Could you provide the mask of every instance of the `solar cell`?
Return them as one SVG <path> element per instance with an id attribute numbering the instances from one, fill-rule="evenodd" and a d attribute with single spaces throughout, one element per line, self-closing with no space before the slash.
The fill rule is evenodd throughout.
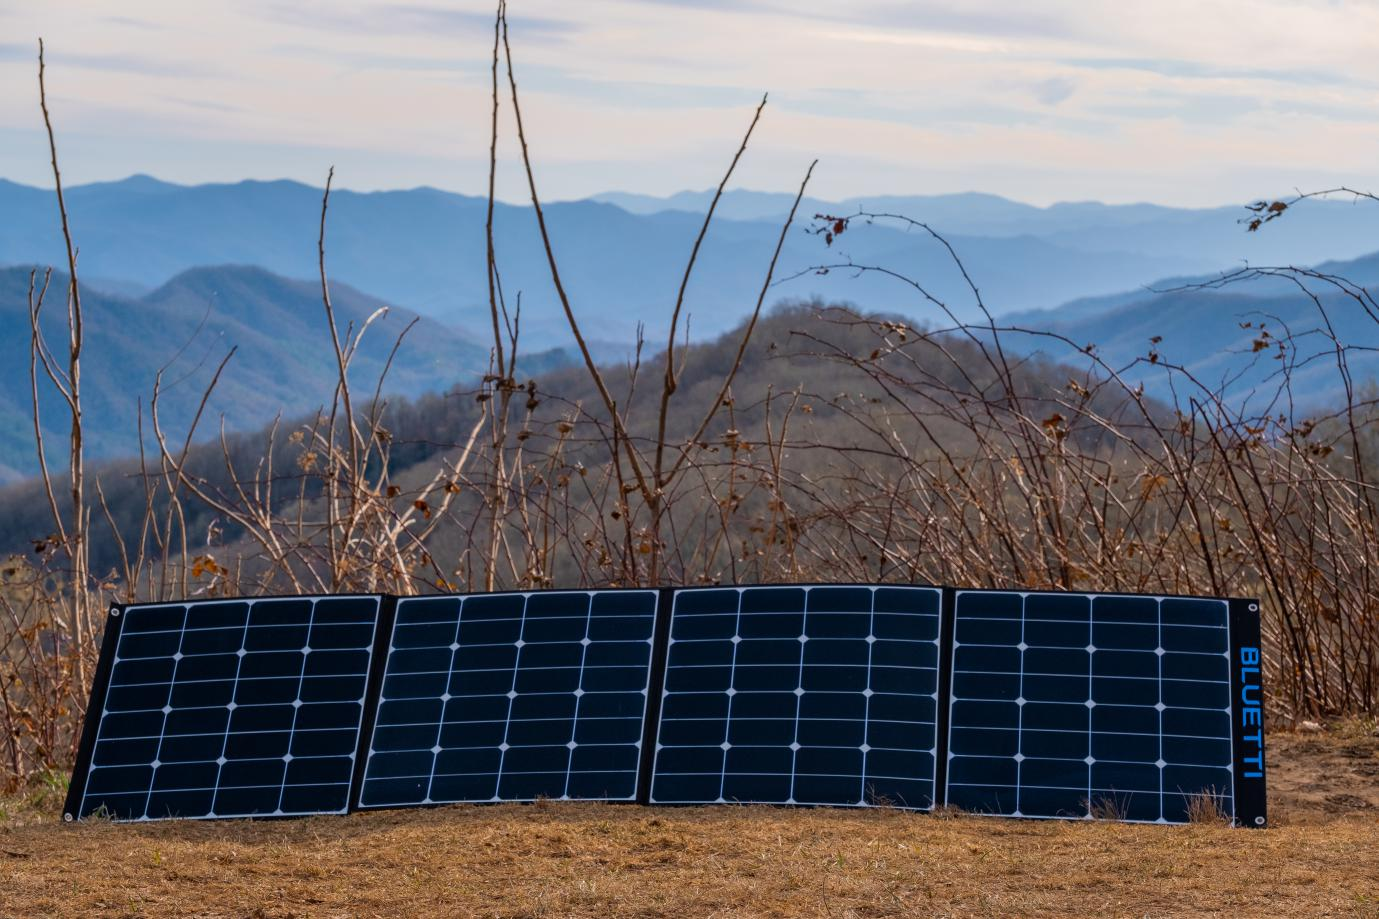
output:
<path id="1" fill-rule="evenodd" d="M 381 597 L 338 596 L 135 605 L 112 610 L 78 764 L 68 798 L 67 819 L 102 813 L 121 820 L 342 813 L 347 809 Z"/>
<path id="2" fill-rule="evenodd" d="M 764 802 L 781 804 L 892 805 L 921 809 L 930 808 L 934 798 L 941 594 L 937 588 L 843 586 L 690 589 L 675 591 L 650 799 L 654 803 Z"/>
<path id="3" fill-rule="evenodd" d="M 1106 818 L 1166 823 L 1188 822 L 1194 807 L 1210 801 L 1227 817 L 1235 813 L 1230 603 L 1218 599 L 958 590 L 956 594 L 946 801 L 979 813 L 1048 818 Z"/>
<path id="4" fill-rule="evenodd" d="M 523 801 L 537 798 L 631 800 L 636 796 L 659 592 L 648 589 L 420 597 L 399 600 L 359 802 L 362 808 L 456 802 Z"/>

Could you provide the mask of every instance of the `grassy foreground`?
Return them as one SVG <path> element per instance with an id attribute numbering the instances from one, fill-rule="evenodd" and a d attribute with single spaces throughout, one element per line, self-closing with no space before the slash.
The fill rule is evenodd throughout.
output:
<path id="1" fill-rule="evenodd" d="M 64 826 L 56 820 L 57 798 L 12 802 L 0 824 L 0 915 L 353 916 L 464 915 L 501 916 L 970 916 L 1148 916 L 1195 915 L 1379 916 L 1379 739 L 1366 733 L 1280 736 L 1274 744 L 1273 829 L 1257 832 L 1214 826 L 1165 827 L 1007 820 L 870 811 L 738 807 L 667 809 L 571 804 L 457 807 L 287 821 Z"/>

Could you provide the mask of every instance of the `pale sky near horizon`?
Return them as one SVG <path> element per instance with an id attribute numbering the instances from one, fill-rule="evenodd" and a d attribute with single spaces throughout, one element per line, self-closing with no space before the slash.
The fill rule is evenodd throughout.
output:
<path id="1" fill-rule="evenodd" d="M 611 189 L 657 194 L 716 185 L 763 91 L 772 98 L 734 185 L 793 192 L 811 158 L 821 159 L 810 192 L 820 197 L 986 191 L 1042 205 L 1059 200 L 1149 201 L 1189 206 L 1222 204 L 1340 183 L 1379 189 L 1379 0 L 1154 0 L 1150 3 L 986 0 L 830 0 L 510 0 L 511 35 L 524 116 L 544 198 L 573 198 Z M 492 8 L 486 0 L 238 0 L 235 4 L 161 0 L 0 0 L 0 178 L 51 185 L 37 97 L 36 39 L 47 41 L 49 96 L 68 184 L 146 173 L 180 183 L 287 177 L 319 185 L 333 163 L 340 187 L 375 189 L 428 185 L 479 195 L 486 189 Z M 522 199 L 509 121 L 504 120 L 502 197 Z"/>

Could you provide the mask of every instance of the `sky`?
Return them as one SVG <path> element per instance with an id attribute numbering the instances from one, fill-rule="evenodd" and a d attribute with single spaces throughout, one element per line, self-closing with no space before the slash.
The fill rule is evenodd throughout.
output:
<path id="1" fill-rule="evenodd" d="M 819 197 L 983 191 L 1041 205 L 1063 200 L 1146 201 L 1185 206 L 1228 204 L 1337 184 L 1379 188 L 1379 0 L 1020 0 L 511 0 L 508 17 L 523 113 L 542 197 L 559 200 L 615 190 L 660 195 L 717 185 L 763 92 L 771 99 L 734 186 L 792 192 L 813 158 L 820 160 L 810 192 Z M 0 177 L 34 185 L 52 185 L 36 90 L 37 38 L 47 42 L 49 100 L 69 185 L 144 173 L 181 183 L 289 178 L 320 185 L 333 164 L 338 186 L 364 190 L 432 186 L 473 194 L 486 192 L 493 6 L 477 0 L 120 0 L 0 0 Z M 525 195 L 506 108 L 499 197 L 517 201 Z"/>

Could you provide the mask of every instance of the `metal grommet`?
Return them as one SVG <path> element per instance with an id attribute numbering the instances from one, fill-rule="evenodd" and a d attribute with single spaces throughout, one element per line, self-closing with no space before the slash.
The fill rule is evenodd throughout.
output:
<path id="1" fill-rule="evenodd" d="M 1254 818 L 1255 825 L 1259 826 L 1263 826 L 1265 823 L 1265 816 L 1258 816 Z"/>
<path id="2" fill-rule="evenodd" d="M 69 812 L 68 813 L 64 813 L 63 818 L 64 822 L 73 822 L 75 816 Z"/>
<path id="3" fill-rule="evenodd" d="M 1257 603 L 1251 603 L 1248 609 L 1252 612 L 1259 612 L 1259 607 Z"/>
<path id="4" fill-rule="evenodd" d="M 113 618 L 118 618 L 120 614 L 120 610 L 117 608 L 110 610 L 110 616 Z"/>

